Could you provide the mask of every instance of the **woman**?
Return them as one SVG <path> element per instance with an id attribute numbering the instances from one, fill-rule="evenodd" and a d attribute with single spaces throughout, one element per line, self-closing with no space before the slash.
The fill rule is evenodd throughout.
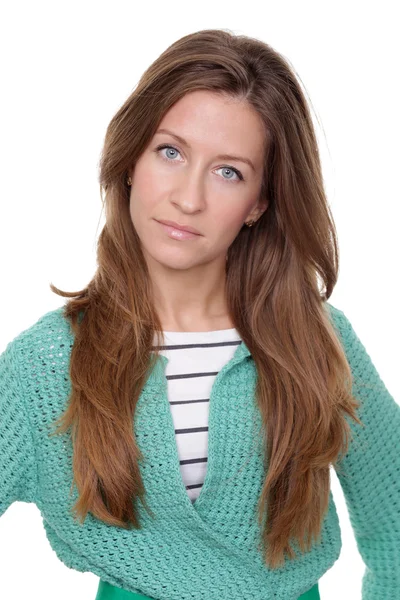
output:
<path id="1" fill-rule="evenodd" d="M 15 500 L 37 503 L 49 541 L 59 558 L 70 568 L 100 576 L 97 600 L 153 598 L 162 600 L 197 599 L 311 600 L 319 598 L 318 580 L 339 558 L 341 539 L 338 518 L 330 487 L 330 465 L 338 471 L 360 552 L 368 568 L 363 579 L 363 599 L 395 598 L 400 572 L 400 407 L 390 395 L 345 314 L 328 303 L 338 277 L 338 250 L 335 228 L 325 194 L 316 139 L 306 99 L 287 61 L 266 43 L 222 30 L 201 30 L 173 43 L 149 68 L 108 126 L 99 170 L 107 220 L 98 240 L 98 270 L 85 289 L 70 294 L 51 285 L 54 292 L 69 299 L 64 306 L 50 312 L 8 344 L 1 358 L 0 432 L 1 514 Z"/>

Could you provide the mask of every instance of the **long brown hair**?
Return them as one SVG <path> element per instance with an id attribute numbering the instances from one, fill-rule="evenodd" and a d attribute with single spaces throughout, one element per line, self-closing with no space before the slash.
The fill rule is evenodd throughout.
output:
<path id="1" fill-rule="evenodd" d="M 289 539 L 297 540 L 303 552 L 311 548 L 312 539 L 319 537 L 322 521 L 329 504 L 330 468 L 347 451 L 351 432 L 344 413 L 361 424 L 354 410 L 360 405 L 351 393 L 352 373 L 324 303 L 330 297 L 338 277 L 338 247 L 336 231 L 324 189 L 316 137 L 305 96 L 288 61 L 265 42 L 225 30 L 210 30 L 188 34 L 168 47 L 142 76 L 137 86 L 112 119 L 106 131 L 99 172 L 99 181 L 106 222 L 98 238 L 96 275 L 81 292 L 64 292 L 50 284 L 52 291 L 69 299 L 63 307 L 74 333 L 69 370 L 72 388 L 67 410 L 55 423 L 60 424 L 56 433 L 64 432 L 71 426 L 74 451 L 73 466 L 75 483 L 81 495 L 72 509 L 84 522 L 87 512 L 114 526 L 140 528 L 136 502 L 138 498 L 147 507 L 138 461 L 143 457 L 137 445 L 132 425 L 136 404 L 150 370 L 160 353 L 153 347 L 154 333 L 163 344 L 162 327 L 150 294 L 149 275 L 136 231 L 130 217 L 127 175 L 151 140 L 164 114 L 186 93 L 201 89 L 246 101 L 258 112 L 268 132 L 260 197 L 268 199 L 268 208 L 251 229 L 244 225 L 228 250 L 226 266 L 226 296 L 232 321 L 251 352 L 257 371 L 257 401 L 262 417 L 267 470 L 258 505 L 258 524 L 269 511 L 261 532 L 265 563 L 274 569 L 284 563 L 284 553 L 295 556 Z"/>

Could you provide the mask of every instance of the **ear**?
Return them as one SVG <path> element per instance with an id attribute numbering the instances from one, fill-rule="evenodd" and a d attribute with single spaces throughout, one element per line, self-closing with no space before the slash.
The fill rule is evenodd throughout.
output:
<path id="1" fill-rule="evenodd" d="M 259 200 L 257 204 L 250 212 L 247 216 L 245 220 L 246 222 L 250 219 L 256 221 L 260 218 L 263 213 L 267 210 L 268 204 L 268 200 L 264 198 Z"/>

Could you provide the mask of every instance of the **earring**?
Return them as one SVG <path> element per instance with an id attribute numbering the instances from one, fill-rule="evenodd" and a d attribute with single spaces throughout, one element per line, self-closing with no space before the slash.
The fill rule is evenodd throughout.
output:
<path id="1" fill-rule="evenodd" d="M 131 186 L 132 182 L 132 178 L 130 176 L 127 178 L 127 182 L 128 186 Z"/>
<path id="2" fill-rule="evenodd" d="M 253 226 L 256 222 L 256 220 L 250 220 L 249 222 L 245 222 L 245 224 L 249 227 Z"/>

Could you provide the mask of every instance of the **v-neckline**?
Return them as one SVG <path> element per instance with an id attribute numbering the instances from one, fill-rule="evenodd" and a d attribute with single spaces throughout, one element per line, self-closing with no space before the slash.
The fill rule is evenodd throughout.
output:
<path id="1" fill-rule="evenodd" d="M 241 340 L 232 357 L 222 368 L 218 373 L 213 383 L 210 394 L 209 406 L 208 429 L 207 460 L 207 466 L 205 478 L 199 495 L 194 502 L 189 498 L 185 484 L 183 480 L 180 468 L 180 462 L 175 432 L 175 428 L 171 411 L 168 395 L 167 380 L 165 372 L 168 361 L 168 357 L 160 354 L 161 362 L 157 362 L 158 369 L 155 373 L 163 384 L 162 395 L 162 400 L 168 404 L 166 431 L 168 443 L 173 454 L 173 466 L 175 473 L 175 478 L 179 483 L 177 493 L 182 500 L 188 507 L 189 511 L 198 515 L 198 509 L 204 505 L 209 497 L 207 491 L 210 484 L 214 477 L 215 448 L 219 440 L 215 438 L 217 426 L 216 417 L 217 408 L 215 395 L 222 379 L 229 370 L 244 359 L 251 354 L 243 340 Z"/>

